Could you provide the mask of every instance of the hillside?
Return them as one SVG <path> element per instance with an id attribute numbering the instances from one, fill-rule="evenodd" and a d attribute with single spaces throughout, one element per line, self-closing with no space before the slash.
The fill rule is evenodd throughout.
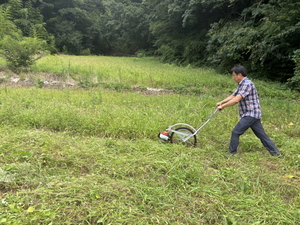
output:
<path id="1" fill-rule="evenodd" d="M 6 76 L 0 87 L 0 199 L 0 224 L 275 224 L 297 224 L 300 213 L 300 160 L 299 93 L 285 90 L 277 83 L 254 80 L 260 94 L 263 111 L 263 123 L 266 131 L 285 156 L 272 158 L 252 132 L 248 131 L 242 136 L 238 154 L 234 156 L 227 154 L 230 133 L 238 118 L 236 106 L 220 111 L 197 135 L 198 143 L 195 148 L 160 142 L 157 137 L 158 133 L 164 131 L 168 125 L 184 122 L 196 127 L 202 125 L 215 109 L 215 103 L 233 91 L 236 85 L 230 76 L 218 74 L 214 71 L 202 68 L 177 67 L 173 65 L 163 64 L 152 58 L 87 57 L 62 56 L 46 58 L 40 61 L 31 74 Z M 167 90 L 154 94 L 146 93 L 147 88 Z M 44 81 L 61 83 L 53 89 Z M 67 88 L 63 82 L 75 84 Z M 16 77 L 21 79 L 14 84 Z"/>

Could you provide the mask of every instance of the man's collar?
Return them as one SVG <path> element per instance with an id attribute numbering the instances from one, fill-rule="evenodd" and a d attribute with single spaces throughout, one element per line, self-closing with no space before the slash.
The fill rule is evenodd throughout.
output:
<path id="1" fill-rule="evenodd" d="M 245 77 L 239 82 L 239 85 L 245 80 L 249 78 Z"/>

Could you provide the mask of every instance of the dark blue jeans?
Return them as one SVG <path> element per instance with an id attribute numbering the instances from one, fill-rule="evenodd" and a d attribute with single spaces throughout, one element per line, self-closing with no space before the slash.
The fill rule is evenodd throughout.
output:
<path id="1" fill-rule="evenodd" d="M 259 138 L 261 142 L 271 155 L 275 156 L 280 155 L 280 151 L 277 148 L 273 142 L 267 135 L 264 130 L 260 120 L 252 117 L 242 117 L 238 123 L 232 131 L 232 134 L 230 142 L 229 152 L 232 154 L 236 154 L 237 152 L 237 148 L 239 144 L 239 136 L 243 134 L 248 128 L 251 128 L 255 135 Z"/>

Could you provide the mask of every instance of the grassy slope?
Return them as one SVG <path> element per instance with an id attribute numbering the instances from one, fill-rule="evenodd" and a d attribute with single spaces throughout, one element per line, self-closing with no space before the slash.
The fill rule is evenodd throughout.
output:
<path id="1" fill-rule="evenodd" d="M 66 78 L 72 76 L 86 85 L 91 85 L 95 77 L 101 85 L 95 88 L 54 90 L 33 88 L 12 89 L 3 87 L 1 91 L 0 166 L 0 223 L 7 224 L 97 224 L 297 224 L 300 216 L 300 178 L 299 103 L 297 94 L 286 91 L 277 90 L 277 84 L 273 84 L 255 81 L 260 93 L 264 116 L 263 121 L 266 131 L 284 154 L 284 158 L 272 158 L 250 131 L 242 136 L 239 154 L 234 157 L 226 154 L 230 132 L 237 120 L 236 106 L 218 113 L 213 119 L 198 135 L 199 145 L 191 150 L 181 146 L 160 143 L 155 135 L 171 124 L 185 122 L 195 126 L 201 125 L 213 111 L 215 103 L 230 93 L 236 86 L 230 77 L 214 74 L 211 70 L 183 68 L 160 64 L 153 59 L 97 57 L 54 57 L 40 62 L 37 69 L 47 72 L 55 72 Z M 127 91 L 132 86 L 176 89 L 178 93 L 158 94 L 149 94 Z M 115 90 L 102 89 L 108 87 Z"/>

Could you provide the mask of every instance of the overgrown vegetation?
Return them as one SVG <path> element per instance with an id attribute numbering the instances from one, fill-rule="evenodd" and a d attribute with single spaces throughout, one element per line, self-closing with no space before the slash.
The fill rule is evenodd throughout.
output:
<path id="1" fill-rule="evenodd" d="M 299 93 L 280 89 L 281 84 L 254 80 L 260 94 L 264 117 L 262 121 L 267 132 L 284 154 L 284 158 L 271 157 L 256 137 L 249 131 L 242 136 L 239 152 L 235 157 L 227 155 L 227 151 L 230 132 L 238 119 L 236 108 L 232 107 L 218 113 L 213 119 L 198 135 L 199 142 L 196 148 L 187 148 L 183 146 L 160 143 L 156 135 L 169 125 L 180 122 L 188 123 L 196 127 L 201 125 L 215 109 L 215 103 L 233 91 L 236 85 L 230 76 L 220 75 L 211 70 L 179 67 L 163 64 L 152 58 L 76 57 L 72 56 L 46 57 L 34 66 L 35 71 L 53 72 L 67 79 L 71 77 L 87 81 L 85 88 L 69 88 L 47 89 L 42 87 L 20 88 L 10 88 L 5 82 L 0 89 L 0 212 L 0 224 L 225 224 L 298 224 L 300 203 L 299 106 Z M 143 92 L 145 87 L 162 88 L 181 90 L 181 94 L 170 92 Z M 202 92 L 188 92 L 194 88 Z M 137 93 L 135 87 L 141 87 Z"/>
<path id="2" fill-rule="evenodd" d="M 295 76 L 289 79 L 288 78 L 287 86 L 292 89 L 300 91 L 300 49 L 296 50 L 294 53 L 293 61 L 294 60 L 296 67 L 294 68 L 294 72 Z"/>

